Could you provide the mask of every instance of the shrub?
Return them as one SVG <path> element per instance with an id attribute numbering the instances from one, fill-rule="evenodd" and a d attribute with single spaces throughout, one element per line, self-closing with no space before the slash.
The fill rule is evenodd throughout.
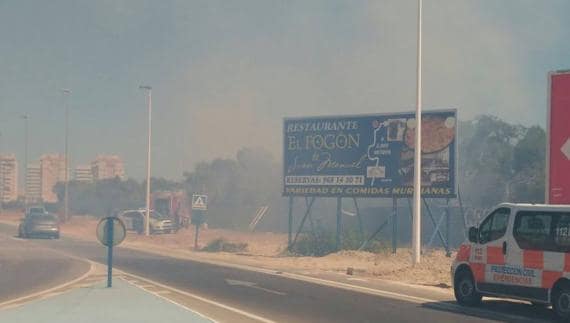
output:
<path id="1" fill-rule="evenodd" d="M 234 253 L 247 251 L 248 245 L 247 243 L 236 243 L 230 242 L 223 238 L 219 238 L 210 242 L 204 247 L 200 250 L 208 252 L 225 252 Z"/>
<path id="2" fill-rule="evenodd" d="M 293 254 L 303 256 L 324 256 L 331 253 L 336 252 L 336 232 L 320 230 L 314 233 L 306 233 L 300 236 L 291 251 Z M 343 233 L 340 249 L 343 250 L 358 250 L 365 239 L 357 230 L 352 230 Z M 369 242 L 363 251 L 373 252 L 376 253 L 388 250 L 388 246 L 386 242 L 382 241 L 374 240 Z"/>

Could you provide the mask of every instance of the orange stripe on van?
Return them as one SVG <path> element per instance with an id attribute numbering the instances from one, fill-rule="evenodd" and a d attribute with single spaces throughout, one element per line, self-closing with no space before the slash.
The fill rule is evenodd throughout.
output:
<path id="1" fill-rule="evenodd" d="M 491 264 L 504 265 L 505 263 L 504 255 L 502 251 L 502 247 L 500 246 L 488 246 L 487 249 L 487 264 Z"/>
<path id="2" fill-rule="evenodd" d="M 524 250 L 523 253 L 523 264 L 525 268 L 542 269 L 544 268 L 544 262 L 543 251 L 529 250 Z"/>
<path id="3" fill-rule="evenodd" d="M 570 272 L 570 253 L 565 253 L 564 270 L 566 272 Z"/>
<path id="4" fill-rule="evenodd" d="M 543 271 L 542 276 L 542 288 L 552 288 L 552 287 L 556 281 L 562 277 L 562 272 L 554 271 Z"/>
<path id="5" fill-rule="evenodd" d="M 467 261 L 469 261 L 470 256 L 471 246 L 469 245 L 464 244 L 462 245 L 461 245 L 456 256 L 456 260 L 460 262 Z"/>
<path id="6" fill-rule="evenodd" d="M 480 263 L 471 263 L 471 268 L 473 272 L 474 278 L 476 282 L 484 282 L 485 280 L 485 266 L 487 265 Z"/>

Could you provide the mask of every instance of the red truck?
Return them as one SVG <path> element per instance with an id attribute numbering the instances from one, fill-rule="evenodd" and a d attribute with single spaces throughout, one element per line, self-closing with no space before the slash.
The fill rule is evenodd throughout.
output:
<path id="1" fill-rule="evenodd" d="M 190 225 L 191 213 L 191 209 L 186 192 L 184 191 L 158 191 L 152 193 L 150 204 L 151 209 L 155 210 L 161 214 L 167 216 L 172 219 L 172 220 L 175 225 L 175 230 L 182 228 L 186 228 Z"/>

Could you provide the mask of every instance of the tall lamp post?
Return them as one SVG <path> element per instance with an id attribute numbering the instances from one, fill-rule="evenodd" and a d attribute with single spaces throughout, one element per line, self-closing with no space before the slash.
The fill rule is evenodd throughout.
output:
<path id="1" fill-rule="evenodd" d="M 66 221 L 69 220 L 69 151 L 68 147 L 69 133 L 69 104 L 66 99 L 72 93 L 70 89 L 65 89 L 65 88 L 61 90 L 64 97 L 65 115 L 65 145 L 64 149 L 65 161 L 64 160 L 65 166 L 65 170 L 64 181 L 65 179 L 64 188 L 64 218 Z"/>
<path id="2" fill-rule="evenodd" d="M 24 205 L 27 205 L 29 199 L 28 194 L 27 180 L 28 170 L 28 149 L 29 129 L 29 125 L 28 127 L 29 119 L 29 115 L 25 114 L 21 115 L 21 119 L 25 120 L 24 121 L 25 131 L 25 137 L 24 158 Z"/>
<path id="3" fill-rule="evenodd" d="M 4 171 L 2 163 L 3 163 L 1 159 L 0 160 L 0 214 L 1 214 L 3 210 L 4 196 Z M 1 155 L 2 149 L 2 132 L 0 132 L 0 158 L 2 157 L 2 153 Z"/>
<path id="4" fill-rule="evenodd" d="M 421 165 L 421 125 L 422 119 L 421 115 L 422 111 L 422 31 L 422 0 L 418 0 L 418 11 L 417 54 L 417 90 L 416 113 L 415 117 L 416 121 L 415 136 L 414 172 L 413 209 L 413 231 L 412 238 L 413 260 L 413 265 L 416 265 L 420 263 L 421 253 L 421 174 L 422 170 Z"/>
<path id="5" fill-rule="evenodd" d="M 149 236 L 150 207 L 150 194 L 151 160 L 151 139 L 152 129 L 151 125 L 152 119 L 152 87 L 150 86 L 141 85 L 138 89 L 145 90 L 147 94 L 148 114 L 148 135 L 147 158 L 147 170 L 146 193 L 146 206 L 145 229 L 145 235 Z"/>

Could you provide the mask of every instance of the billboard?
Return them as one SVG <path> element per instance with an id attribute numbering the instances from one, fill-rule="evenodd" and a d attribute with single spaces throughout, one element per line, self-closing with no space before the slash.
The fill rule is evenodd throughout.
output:
<path id="1" fill-rule="evenodd" d="M 552 204 L 570 204 L 570 96 L 570 71 L 564 72 L 554 72 L 549 74 L 549 103 L 547 123 L 547 131 L 548 141 L 547 145 L 546 182 L 546 202 Z"/>
<path id="2" fill-rule="evenodd" d="M 283 195 L 288 196 L 357 197 L 411 197 L 413 193 L 415 118 L 415 113 L 394 113 L 369 115 L 298 118 L 288 118 L 284 120 L 284 158 Z M 424 111 L 422 118 L 422 193 L 423 197 L 456 197 L 456 141 L 457 125 L 456 110 Z"/>

